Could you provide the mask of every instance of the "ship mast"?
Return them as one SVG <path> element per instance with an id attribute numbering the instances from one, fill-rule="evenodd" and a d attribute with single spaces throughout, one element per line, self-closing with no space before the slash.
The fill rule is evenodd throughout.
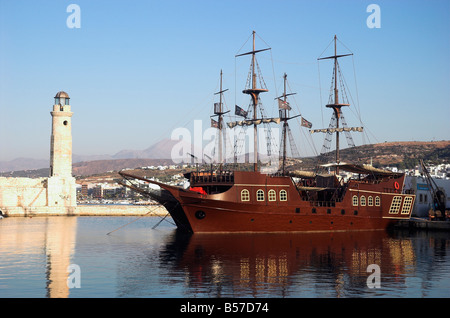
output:
<path id="1" fill-rule="evenodd" d="M 353 55 L 353 53 L 340 55 L 337 55 L 337 50 L 336 46 L 337 38 L 335 34 L 334 39 L 334 55 L 326 57 L 318 58 L 318 60 L 329 59 L 334 59 L 334 104 L 327 104 L 326 107 L 333 109 L 336 120 L 336 129 L 334 130 L 336 133 L 336 174 L 339 174 L 339 165 L 340 161 L 339 152 L 339 120 L 341 116 L 341 107 L 345 106 L 349 106 L 349 104 L 343 103 L 339 103 L 339 99 L 337 85 L 337 76 L 338 76 L 337 72 L 338 64 L 337 59 L 341 57 Z"/>
<path id="2" fill-rule="evenodd" d="M 293 95 L 297 93 L 291 93 L 287 94 L 286 87 L 287 79 L 287 75 L 285 72 L 283 77 L 284 81 L 284 92 L 282 96 L 276 98 L 274 99 L 278 99 L 283 98 L 283 101 L 285 105 L 285 107 L 279 109 L 279 114 L 280 118 L 283 122 L 282 141 L 283 146 L 282 149 L 282 172 L 283 176 L 285 174 L 285 170 L 287 153 L 287 135 L 289 131 L 288 119 L 289 120 L 297 117 L 301 115 L 298 115 L 293 117 L 289 117 L 289 113 L 288 112 L 290 108 L 287 102 L 287 96 Z"/>
<path id="3" fill-rule="evenodd" d="M 282 109 L 284 110 L 280 110 L 280 117 L 283 121 L 283 155 L 282 166 L 282 170 L 283 176 L 285 172 L 286 152 L 286 143 L 287 127 L 288 123 L 287 122 L 287 114 L 285 114 L 289 111 L 286 109 Z M 286 82 L 287 76 L 285 72 L 283 79 L 284 77 L 284 93 L 283 95 L 284 99 L 285 104 L 287 100 L 286 91 Z"/>
<path id="4" fill-rule="evenodd" d="M 256 53 L 264 51 L 271 49 L 269 48 L 259 50 L 255 50 L 255 31 L 252 32 L 253 38 L 253 47 L 252 51 L 234 56 L 236 57 L 252 54 L 251 66 L 252 78 L 252 88 L 243 90 L 243 93 L 251 95 L 253 106 L 254 133 L 254 171 L 256 172 L 258 169 L 258 145 L 257 122 L 256 124 L 257 116 L 257 109 L 259 101 L 259 94 L 263 92 L 268 92 L 268 89 L 257 88 L 256 77 Z"/>
<path id="5" fill-rule="evenodd" d="M 215 95 L 219 94 L 219 103 L 215 103 L 214 108 L 214 114 L 216 114 L 210 117 L 212 117 L 217 115 L 218 117 L 218 123 L 219 135 L 218 144 L 219 152 L 218 161 L 221 167 L 223 159 L 222 150 L 223 133 L 222 128 L 223 130 L 223 116 L 224 114 L 229 112 L 230 111 L 224 112 L 223 111 L 223 102 L 222 104 L 223 93 L 227 91 L 228 89 L 223 90 L 222 87 L 222 76 L 223 74 L 221 69 L 220 74 L 220 88 L 219 92 L 216 92 Z"/>

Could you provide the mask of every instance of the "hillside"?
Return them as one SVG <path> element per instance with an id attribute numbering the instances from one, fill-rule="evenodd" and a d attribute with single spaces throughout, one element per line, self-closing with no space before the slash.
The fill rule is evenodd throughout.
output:
<path id="1" fill-rule="evenodd" d="M 111 171 L 119 171 L 123 169 L 130 169 L 138 167 L 148 166 L 169 165 L 173 164 L 172 159 L 118 159 L 114 160 L 100 160 L 84 162 L 81 162 L 73 164 L 73 176 L 81 176 L 92 175 L 106 172 Z"/>
<path id="2" fill-rule="evenodd" d="M 346 149 L 341 152 L 342 161 L 356 162 L 352 158 L 358 158 L 357 162 L 364 163 L 371 163 L 375 166 L 396 166 L 402 169 L 411 168 L 418 164 L 420 158 L 427 162 L 435 164 L 445 162 L 450 163 L 450 141 L 437 141 L 435 142 L 390 142 L 368 145 L 361 146 L 350 149 Z"/>
<path id="3" fill-rule="evenodd" d="M 179 140 L 162 139 L 151 146 L 143 150 L 122 150 L 112 155 L 108 154 L 98 155 L 81 155 L 73 153 L 72 160 L 75 168 L 77 163 L 88 162 L 113 161 L 119 159 L 159 159 L 166 160 L 171 157 L 171 152 L 174 145 L 179 143 Z M 0 161 L 0 174 L 8 173 L 12 171 L 23 171 L 49 168 L 49 159 L 17 158 L 9 161 Z M 192 145 L 183 142 L 185 148 L 190 149 Z M 116 163 L 119 167 L 124 163 L 119 161 Z M 107 163 L 113 169 L 115 164 Z M 85 173 L 83 170 L 81 173 Z"/>
<path id="4" fill-rule="evenodd" d="M 414 167 L 422 159 L 429 163 L 435 164 L 445 162 L 450 163 L 450 141 L 438 141 L 434 142 L 390 142 L 368 145 L 354 147 L 341 150 L 341 162 L 364 163 L 372 163 L 375 167 L 384 166 L 396 166 L 401 169 Z M 117 171 L 127 168 L 135 168 L 145 166 L 149 166 L 168 165 L 173 164 L 171 159 L 116 159 L 114 160 L 100 160 L 81 162 L 73 164 L 73 172 L 74 176 L 80 177 L 105 173 L 109 171 Z M 0 176 L 25 177 L 44 177 L 48 176 L 49 168 L 44 169 L 9 172 L 1 173 Z M 302 158 L 302 160 L 295 160 L 295 168 L 312 168 L 317 162 L 318 158 Z M 320 158 L 323 162 L 330 162 L 334 161 L 335 155 L 333 151 L 327 155 Z"/>

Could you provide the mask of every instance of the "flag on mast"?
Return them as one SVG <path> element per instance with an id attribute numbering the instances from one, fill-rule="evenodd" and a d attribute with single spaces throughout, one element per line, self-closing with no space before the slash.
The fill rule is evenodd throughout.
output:
<path id="1" fill-rule="evenodd" d="M 245 118 L 247 118 L 248 112 L 243 110 L 242 108 L 237 105 L 235 105 L 235 115 L 241 116 Z"/>
<path id="2" fill-rule="evenodd" d="M 291 108 L 288 102 L 284 101 L 280 99 L 278 99 L 278 103 L 279 109 L 282 109 L 291 110 Z"/>
<path id="3" fill-rule="evenodd" d="M 301 120 L 301 126 L 308 128 L 311 128 L 312 127 L 312 123 L 308 121 L 302 117 Z"/>
<path id="4" fill-rule="evenodd" d="M 219 123 L 213 119 L 211 117 L 211 127 L 215 128 L 219 128 Z"/>

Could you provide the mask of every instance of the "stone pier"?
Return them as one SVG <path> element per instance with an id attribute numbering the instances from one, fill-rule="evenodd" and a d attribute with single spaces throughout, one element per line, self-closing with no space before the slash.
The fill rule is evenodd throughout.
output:
<path id="1" fill-rule="evenodd" d="M 3 207 L 1 208 L 3 215 L 10 217 L 26 217 L 49 216 L 163 216 L 167 214 L 167 210 L 161 205 L 144 205 L 140 206 L 136 205 L 77 205 L 79 206 L 63 209 L 60 207 L 50 207 L 46 206 L 34 207 Z"/>

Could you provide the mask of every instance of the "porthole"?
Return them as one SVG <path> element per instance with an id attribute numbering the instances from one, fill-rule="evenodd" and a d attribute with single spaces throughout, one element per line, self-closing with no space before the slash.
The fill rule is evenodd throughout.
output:
<path id="1" fill-rule="evenodd" d="M 66 119 L 64 122 L 63 120 L 63 123 L 66 127 L 68 125 L 68 121 Z"/>
<path id="2" fill-rule="evenodd" d="M 257 201 L 263 201 L 265 200 L 264 195 L 264 191 L 262 189 L 258 189 L 260 190 L 257 190 L 256 194 L 257 198 Z"/>
<path id="3" fill-rule="evenodd" d="M 364 195 L 363 194 L 360 198 L 360 205 L 362 206 L 366 206 L 366 199 Z"/>
<path id="4" fill-rule="evenodd" d="M 375 198 L 375 206 L 380 206 L 380 201 L 381 203 L 380 199 L 379 195 L 378 197 L 377 195 Z"/>
<path id="5" fill-rule="evenodd" d="M 280 196 L 280 201 L 287 201 L 287 191 L 285 190 L 280 190 L 279 194 Z"/>
<path id="6" fill-rule="evenodd" d="M 247 189 L 243 189 L 241 192 L 241 201 L 250 201 L 250 194 L 248 190 Z"/>
<path id="7" fill-rule="evenodd" d="M 276 194 L 275 190 L 272 189 L 268 191 L 268 200 L 271 201 L 276 201 Z"/>
<path id="8" fill-rule="evenodd" d="M 205 218 L 206 214 L 204 211 L 199 210 L 195 212 L 195 216 L 196 218 L 201 220 L 201 219 Z"/>
<path id="9" fill-rule="evenodd" d="M 358 206 L 358 196 L 354 195 L 352 198 L 352 205 L 354 206 Z"/>

